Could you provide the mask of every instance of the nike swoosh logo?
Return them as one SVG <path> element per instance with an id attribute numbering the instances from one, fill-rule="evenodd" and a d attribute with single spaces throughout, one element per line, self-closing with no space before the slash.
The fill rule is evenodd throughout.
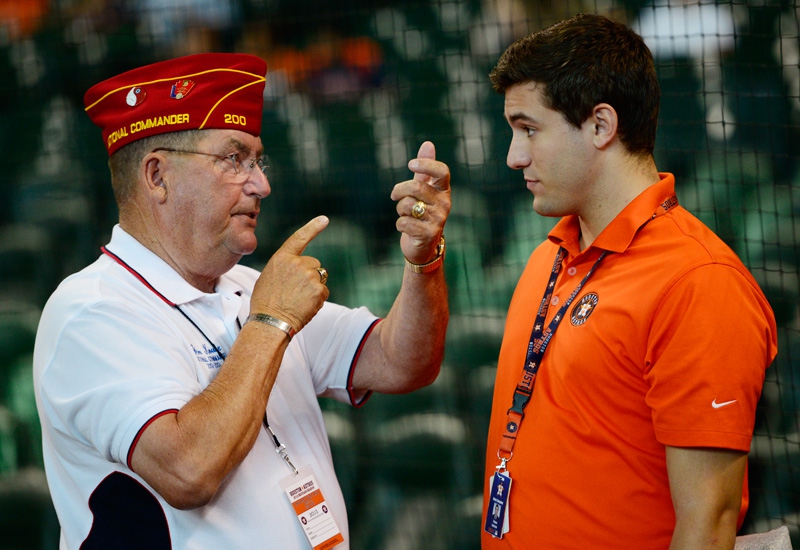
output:
<path id="1" fill-rule="evenodd" d="M 713 408 L 717 409 L 731 404 L 737 402 L 737 400 L 733 400 L 725 402 L 719 403 L 716 402 L 716 399 L 714 399 L 711 404 Z"/>

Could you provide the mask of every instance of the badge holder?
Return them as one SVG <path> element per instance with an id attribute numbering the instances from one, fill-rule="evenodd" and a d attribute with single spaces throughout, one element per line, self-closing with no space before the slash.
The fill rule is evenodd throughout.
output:
<path id="1" fill-rule="evenodd" d="M 309 542 L 314 550 L 326 550 L 344 542 L 344 538 L 322 493 L 321 488 L 315 476 L 309 467 L 300 467 L 297 472 L 283 479 L 280 483 L 281 488 L 287 496 Z"/>
<path id="2" fill-rule="evenodd" d="M 292 507 L 309 542 L 314 550 L 327 550 L 344 542 L 344 538 L 322 493 L 320 485 L 310 467 L 305 466 L 298 469 L 292 462 L 285 445 L 280 442 L 274 432 L 270 427 L 265 413 L 263 420 L 263 425 L 274 443 L 276 452 L 293 473 L 280 481 L 279 486 L 287 496 Z"/>
<path id="3" fill-rule="evenodd" d="M 499 466 L 497 466 L 496 471 L 488 480 L 490 488 L 484 531 L 496 538 L 502 538 L 509 530 L 509 511 L 508 502 L 512 481 L 506 467 L 507 458 L 502 458 Z"/>

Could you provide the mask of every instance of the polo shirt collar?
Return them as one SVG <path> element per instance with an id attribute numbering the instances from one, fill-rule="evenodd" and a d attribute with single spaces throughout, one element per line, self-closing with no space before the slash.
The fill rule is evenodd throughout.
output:
<path id="1" fill-rule="evenodd" d="M 652 219 L 653 215 L 671 198 L 675 195 L 675 180 L 673 175 L 669 173 L 659 173 L 660 180 L 646 189 L 622 210 L 601 232 L 589 248 L 593 247 L 617 253 L 623 252 L 628 248 L 639 229 L 645 224 Z M 561 219 L 547 235 L 550 241 L 565 248 L 573 255 L 580 253 L 580 225 L 577 215 L 569 215 Z"/>
<path id="2" fill-rule="evenodd" d="M 115 225 L 112 231 L 112 237 L 106 249 L 121 260 L 140 275 L 151 286 L 174 304 L 181 305 L 208 295 L 191 285 L 176 272 L 172 267 L 119 226 Z"/>

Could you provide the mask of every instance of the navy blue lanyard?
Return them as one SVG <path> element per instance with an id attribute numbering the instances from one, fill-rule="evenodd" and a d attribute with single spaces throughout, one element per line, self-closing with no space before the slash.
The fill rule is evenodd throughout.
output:
<path id="1" fill-rule="evenodd" d="M 521 380 L 515 389 L 511 408 L 507 412 L 507 420 L 504 432 L 499 446 L 498 457 L 502 460 L 500 469 L 505 469 L 505 463 L 512 458 L 514 445 L 524 414 L 524 409 L 530 400 L 534 387 L 537 374 L 543 357 L 548 345 L 573 301 L 608 253 L 607 249 L 603 251 L 588 272 L 556 313 L 548 326 L 544 326 L 556 283 L 567 253 L 566 248 L 560 247 L 553 264 L 547 286 L 537 312 L 529 342 Z"/>
<path id="2" fill-rule="evenodd" d="M 513 449 L 524 415 L 524 410 L 531 398 L 541 361 L 549 343 L 571 304 L 609 251 L 604 251 L 556 314 L 545 329 L 544 324 L 557 280 L 563 261 L 567 254 L 566 248 L 560 247 L 553 264 L 549 280 L 537 313 L 529 342 L 521 379 L 514 392 L 511 408 L 507 412 L 507 420 L 497 453 L 501 463 L 497 471 L 505 470 L 505 464 L 513 455 Z M 657 217 L 665 214 L 678 205 L 677 197 L 673 195 L 658 206 L 652 216 L 645 221 L 639 229 Z"/>

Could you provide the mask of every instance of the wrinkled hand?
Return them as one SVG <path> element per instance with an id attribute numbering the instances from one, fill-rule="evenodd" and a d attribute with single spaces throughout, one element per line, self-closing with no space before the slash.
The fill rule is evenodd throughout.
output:
<path id="1" fill-rule="evenodd" d="M 301 255 L 308 244 L 327 227 L 329 220 L 324 215 L 313 219 L 290 236 L 269 260 L 256 283 L 251 300 L 251 313 L 262 313 L 270 315 L 288 323 L 298 332 L 315 316 L 329 295 L 329 289 L 321 282 L 319 273 L 320 261 L 314 257 Z"/>
<path id="2" fill-rule="evenodd" d="M 435 159 L 435 147 L 430 141 L 426 141 L 420 147 L 417 158 L 410 161 L 408 167 L 415 174 L 413 179 L 396 184 L 390 197 L 397 202 L 396 209 L 400 217 L 396 223 L 397 230 L 401 232 L 401 249 L 408 260 L 416 264 L 426 264 L 436 257 L 436 249 L 451 207 L 450 188 L 450 172 L 447 165 Z M 419 200 L 425 203 L 425 213 L 419 218 L 412 216 L 412 209 Z"/>

